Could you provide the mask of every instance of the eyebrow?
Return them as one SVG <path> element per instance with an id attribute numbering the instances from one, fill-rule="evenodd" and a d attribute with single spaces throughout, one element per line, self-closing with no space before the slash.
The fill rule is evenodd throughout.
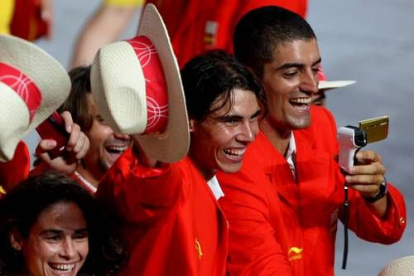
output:
<path id="1" fill-rule="evenodd" d="M 230 120 L 242 120 L 243 118 L 243 116 L 237 115 L 224 115 L 226 116 L 219 117 L 219 120 L 223 121 Z M 251 118 L 258 117 L 260 115 L 261 111 L 261 109 L 258 109 L 254 114 L 249 117 Z"/>
<path id="2" fill-rule="evenodd" d="M 52 229 L 47 229 L 43 230 L 40 234 L 40 235 L 51 234 L 60 234 L 65 231 L 62 230 Z M 86 228 L 80 228 L 82 229 L 78 229 L 73 232 L 77 233 L 88 232 L 88 229 Z"/>
<path id="3" fill-rule="evenodd" d="M 276 70 L 281 70 L 294 67 L 301 68 L 305 67 L 303 63 L 286 63 L 276 68 Z M 320 58 L 312 64 L 312 67 L 317 65 L 317 64 L 321 63 L 321 58 Z"/>
<path id="4" fill-rule="evenodd" d="M 257 117 L 261 114 L 262 110 L 260 108 L 249 118 L 252 118 Z"/>

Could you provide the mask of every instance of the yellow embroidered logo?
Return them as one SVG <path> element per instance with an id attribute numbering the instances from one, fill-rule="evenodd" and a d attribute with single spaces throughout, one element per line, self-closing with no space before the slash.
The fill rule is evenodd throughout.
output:
<path id="1" fill-rule="evenodd" d="M 289 261 L 301 259 L 302 257 L 302 253 L 303 249 L 301 248 L 295 247 L 291 247 L 288 252 L 288 257 Z"/>
<path id="2" fill-rule="evenodd" d="M 195 240 L 195 248 L 198 252 L 199 259 L 201 259 L 203 255 L 200 242 L 199 242 L 197 238 Z"/>

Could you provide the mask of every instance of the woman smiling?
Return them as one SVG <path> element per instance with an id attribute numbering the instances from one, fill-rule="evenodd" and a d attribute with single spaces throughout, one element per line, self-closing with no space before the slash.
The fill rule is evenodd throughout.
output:
<path id="1" fill-rule="evenodd" d="M 0 275 L 12 276 L 17 275 L 44 276 L 63 275 L 67 276 L 86 275 L 110 275 L 116 271 L 124 256 L 122 247 L 111 234 L 99 209 L 91 195 L 71 179 L 63 175 L 48 172 L 25 180 L 8 193 L 5 198 L 0 201 Z"/>

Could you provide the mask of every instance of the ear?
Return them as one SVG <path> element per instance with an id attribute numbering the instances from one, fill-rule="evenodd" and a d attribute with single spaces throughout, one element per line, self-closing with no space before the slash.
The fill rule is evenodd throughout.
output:
<path id="1" fill-rule="evenodd" d="M 20 233 L 16 230 L 18 229 L 13 228 L 10 233 L 9 237 L 11 245 L 14 250 L 18 251 L 22 250 L 22 239 Z"/>

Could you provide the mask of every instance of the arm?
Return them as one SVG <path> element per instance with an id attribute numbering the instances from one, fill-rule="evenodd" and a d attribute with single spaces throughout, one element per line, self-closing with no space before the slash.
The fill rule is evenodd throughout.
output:
<path id="1" fill-rule="evenodd" d="M 380 155 L 373 151 L 359 151 L 356 156 L 358 160 L 362 165 L 353 166 L 350 170 L 350 174 L 345 176 L 345 180 L 348 184 L 350 188 L 349 192 L 350 204 L 349 228 L 353 230 L 359 237 L 365 240 L 387 244 L 398 241 L 401 237 L 406 226 L 406 208 L 403 196 L 394 186 L 388 184 L 388 194 L 373 203 L 367 201 L 363 198 L 371 198 L 379 193 L 381 184 L 385 180 L 384 175 L 386 171 Z M 341 210 L 340 218 L 343 218 L 343 210 Z"/>
<path id="2" fill-rule="evenodd" d="M 123 220 L 133 223 L 151 222 L 163 216 L 168 215 L 172 212 L 179 201 L 183 196 L 182 190 L 183 176 L 182 172 L 178 166 L 174 164 L 162 164 L 145 156 L 137 144 L 135 139 L 134 146 L 123 154 L 110 169 L 103 178 L 100 183 L 96 195 L 101 202 L 114 211 Z"/>
<path id="3" fill-rule="evenodd" d="M 385 244 L 390 244 L 396 242 L 401 238 L 406 226 L 406 218 L 407 218 L 405 201 L 403 196 L 399 190 L 395 188 L 392 184 L 388 183 L 388 190 L 387 195 L 380 199 L 378 205 L 383 206 L 385 200 L 386 210 L 382 216 L 379 216 L 375 208 L 374 203 L 370 203 L 365 200 L 358 191 L 350 190 L 350 213 L 349 228 L 355 232 L 357 236 L 365 240 Z"/>
<path id="4" fill-rule="evenodd" d="M 99 48 L 106 44 L 111 43 L 119 39 L 119 37 L 135 14 L 137 7 L 131 6 L 116 6 L 105 4 L 103 4 L 96 12 L 84 27 L 77 41 L 74 52 L 71 66 L 72 68 L 77 66 L 91 64 Z"/>

